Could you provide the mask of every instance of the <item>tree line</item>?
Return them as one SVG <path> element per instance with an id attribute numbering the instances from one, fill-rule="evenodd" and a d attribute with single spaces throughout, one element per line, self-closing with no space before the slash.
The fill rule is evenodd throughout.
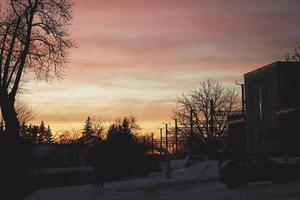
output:
<path id="1" fill-rule="evenodd" d="M 156 159 L 148 153 L 151 147 L 150 142 L 138 136 L 138 132 L 140 129 L 135 117 L 125 117 L 121 119 L 118 119 L 114 122 L 106 129 L 103 125 L 100 120 L 93 119 L 89 116 L 85 122 L 82 130 L 70 130 L 63 133 L 57 138 L 56 142 L 62 144 L 67 144 L 78 147 L 85 146 L 88 150 L 88 155 L 90 163 L 95 167 L 95 178 L 104 181 L 110 180 L 123 177 L 130 177 L 147 174 L 151 171 L 159 171 L 160 169 Z"/>
<path id="2" fill-rule="evenodd" d="M 227 119 L 230 114 L 240 111 L 240 96 L 236 89 L 231 87 L 226 87 L 219 82 L 211 79 L 208 79 L 200 82 L 198 86 L 189 92 L 182 95 L 175 100 L 176 104 L 173 110 L 173 118 L 177 120 L 178 125 L 177 140 L 179 151 L 184 154 L 214 154 L 225 146 L 222 144 L 228 135 Z M 145 143 L 150 144 L 151 138 L 147 137 L 140 138 L 136 132 L 141 128 L 137 125 L 135 117 L 126 117 L 117 120 L 106 129 L 104 124 L 100 119 L 88 117 L 85 121 L 82 129 L 76 129 L 66 130 L 54 137 L 49 125 L 46 127 L 43 121 L 38 125 L 26 124 L 29 120 L 33 118 L 34 114 L 29 106 L 21 102 L 17 104 L 18 117 L 22 123 L 19 135 L 26 140 L 36 144 L 48 144 L 52 143 L 63 144 L 82 144 L 91 147 L 97 142 L 105 140 L 109 140 L 113 137 L 123 137 L 128 134 L 136 141 L 146 139 Z M 3 119 L 0 123 L 0 138 L 5 135 L 5 127 Z M 174 130 L 170 130 L 170 135 L 174 134 Z"/>
<path id="3" fill-rule="evenodd" d="M 157 163 L 151 155 L 147 153 L 151 147 L 146 143 L 142 142 L 138 139 L 137 132 L 140 129 L 134 117 L 125 117 L 122 119 L 117 121 L 110 125 L 107 131 L 107 137 L 97 141 L 91 151 L 91 155 L 96 174 L 96 178 L 103 180 L 107 180 L 124 176 L 129 177 L 146 174 L 151 171 L 160 170 Z"/>
<path id="4" fill-rule="evenodd" d="M 30 125 L 24 124 L 23 123 L 20 127 L 20 134 L 19 132 L 20 137 L 29 142 L 33 144 L 50 144 L 55 142 L 54 139 L 52 132 L 52 131 L 49 125 L 45 126 L 44 121 L 41 121 L 40 125 L 36 125 L 28 124 Z M 4 138 L 5 136 L 5 127 L 3 119 L 0 123 L 0 140 Z"/>

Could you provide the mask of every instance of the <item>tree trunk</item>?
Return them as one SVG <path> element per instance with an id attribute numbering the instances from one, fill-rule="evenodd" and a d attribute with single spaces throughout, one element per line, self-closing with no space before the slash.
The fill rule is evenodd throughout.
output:
<path id="1" fill-rule="evenodd" d="M 16 141 L 19 135 L 20 127 L 19 120 L 18 122 L 17 114 L 15 110 L 14 104 L 14 100 L 9 100 L 9 98 L 1 98 L 1 110 L 3 119 L 5 123 L 5 132 L 8 140 L 12 141 Z"/>

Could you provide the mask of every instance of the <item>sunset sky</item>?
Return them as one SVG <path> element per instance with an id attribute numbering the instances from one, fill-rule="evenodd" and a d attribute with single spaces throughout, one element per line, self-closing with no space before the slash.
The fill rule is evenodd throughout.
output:
<path id="1" fill-rule="evenodd" d="M 300 43 L 300 32 L 299 28 L 300 12 L 300 0 L 294 0 L 179 0 L 76 0 L 74 6 L 74 20 L 70 30 L 79 47 L 70 51 L 69 63 L 66 69 L 66 77 L 62 80 L 48 84 L 41 82 L 31 82 L 27 84 L 28 91 L 24 96 L 30 103 L 36 114 L 34 124 L 43 120 L 55 130 L 83 127 L 84 121 L 88 115 L 100 117 L 107 121 L 111 121 L 118 117 L 133 115 L 137 117 L 138 122 L 145 131 L 154 130 L 171 119 L 173 102 L 176 97 L 197 86 L 198 82 L 206 78 L 213 78 L 232 85 L 237 81 L 241 81 L 243 74 L 253 69 L 278 60 L 284 60 L 285 52 L 292 52 Z"/>

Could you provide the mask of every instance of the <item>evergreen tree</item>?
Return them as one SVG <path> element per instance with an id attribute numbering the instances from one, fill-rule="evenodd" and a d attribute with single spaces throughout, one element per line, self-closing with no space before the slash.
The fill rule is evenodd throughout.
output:
<path id="1" fill-rule="evenodd" d="M 134 138 L 133 135 L 134 134 L 133 131 L 138 127 L 135 121 L 135 120 L 136 119 L 132 120 L 128 118 L 126 116 L 123 120 L 111 125 L 109 128 L 107 138 L 108 141 L 117 142 L 121 142 L 132 143 Z"/>
<path id="2" fill-rule="evenodd" d="M 36 125 L 32 125 L 30 124 L 28 128 L 28 132 L 30 140 L 32 143 L 38 143 L 38 141 L 39 127 Z"/>
<path id="3" fill-rule="evenodd" d="M 123 176 L 134 176 L 138 174 L 142 174 L 146 173 L 150 169 L 152 165 L 151 161 L 146 153 L 146 149 L 144 145 L 136 143 L 134 139 L 135 131 L 139 128 L 134 117 L 126 117 L 121 120 L 117 121 L 109 127 L 107 137 L 103 142 L 95 145 L 93 151 L 92 150 L 93 163 L 95 167 L 95 173 L 97 178 L 101 179 L 122 177 Z"/>
<path id="4" fill-rule="evenodd" d="M 41 144 L 49 144 L 53 142 L 53 138 L 51 130 L 49 124 L 46 129 L 44 122 L 42 120 L 41 123 L 39 127 L 38 133 L 37 142 Z"/>
<path id="5" fill-rule="evenodd" d="M 83 130 L 82 137 L 81 139 L 83 143 L 88 145 L 92 145 L 94 141 L 94 133 L 92 125 L 91 119 L 88 115 L 87 121 L 86 119 Z"/>
<path id="6" fill-rule="evenodd" d="M 37 143 L 41 144 L 44 143 L 45 143 L 46 133 L 46 129 L 43 121 L 42 120 L 38 130 Z"/>
<path id="7" fill-rule="evenodd" d="M 53 143 L 53 137 L 52 132 L 49 125 L 48 124 L 46 131 L 45 137 L 44 140 L 45 138 L 44 142 L 48 144 Z"/>
<path id="8" fill-rule="evenodd" d="M 20 136 L 24 138 L 26 140 L 27 140 L 31 141 L 30 136 L 29 130 L 28 126 L 24 123 L 20 126 Z"/>

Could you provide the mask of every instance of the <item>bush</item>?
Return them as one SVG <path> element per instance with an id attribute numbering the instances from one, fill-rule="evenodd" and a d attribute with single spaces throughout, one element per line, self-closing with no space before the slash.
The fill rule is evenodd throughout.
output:
<path id="1" fill-rule="evenodd" d="M 145 175 L 151 171 L 155 170 L 159 167 L 154 164 L 156 163 L 151 156 L 146 154 L 146 150 L 144 146 L 140 144 L 132 143 L 116 143 L 109 141 L 104 141 L 94 146 L 92 150 L 92 162 L 95 168 L 95 173 L 96 179 L 99 179 L 103 181 L 107 181 L 113 179 L 124 177 L 132 177 Z"/>

